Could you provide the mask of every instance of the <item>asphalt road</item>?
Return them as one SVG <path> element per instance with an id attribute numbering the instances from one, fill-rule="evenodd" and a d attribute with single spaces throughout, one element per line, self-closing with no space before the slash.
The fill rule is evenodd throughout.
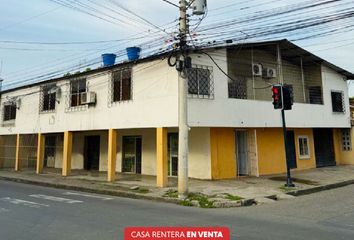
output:
<path id="1" fill-rule="evenodd" d="M 76 192 L 8 182 L 0 181 L 0 240 L 48 240 L 57 239 L 64 240 L 77 239 L 102 240 L 123 239 L 123 231 L 125 226 L 229 226 L 232 234 L 231 239 L 322 239 L 354 239 L 354 185 L 333 190 L 257 206 L 229 209 L 202 209 L 185 207 L 169 204 Z"/>

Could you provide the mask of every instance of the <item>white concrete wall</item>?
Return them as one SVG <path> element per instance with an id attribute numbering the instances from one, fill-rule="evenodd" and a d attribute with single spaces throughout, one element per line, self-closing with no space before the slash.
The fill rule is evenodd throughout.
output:
<path id="1" fill-rule="evenodd" d="M 228 98 L 228 77 L 223 74 L 211 60 L 203 55 L 193 54 L 193 64 L 199 64 L 213 67 L 214 89 L 215 95 L 214 99 L 195 99 L 189 98 L 188 116 L 189 125 L 193 127 L 207 127 L 211 126 L 218 127 L 247 127 L 251 128 L 260 127 L 281 127 L 281 115 L 279 110 L 274 110 L 271 101 L 265 101 L 234 99 Z M 331 89 L 342 90 L 345 94 L 346 102 L 348 101 L 348 89 L 347 84 L 341 75 L 334 72 L 326 67 L 322 67 L 324 105 L 294 103 L 292 111 L 286 111 L 287 124 L 289 127 L 298 128 L 302 127 L 306 128 L 319 127 L 331 127 L 335 128 L 350 127 L 349 117 L 349 106 L 347 102 L 346 107 L 348 110 L 345 114 L 337 114 L 332 112 L 332 108 L 330 94 Z M 226 50 L 222 49 L 210 53 L 222 69 L 227 73 Z M 269 95 L 271 95 L 271 89 L 269 89 Z M 219 56 L 224 55 L 224 57 Z"/>
<path id="2" fill-rule="evenodd" d="M 128 130 L 118 130 L 117 135 L 117 153 L 116 172 L 122 172 L 122 160 L 123 154 L 122 149 L 123 145 L 123 136 L 138 136 L 142 137 L 142 175 L 156 175 L 156 129 L 130 129 Z"/>
<path id="3" fill-rule="evenodd" d="M 178 126 L 178 79 L 176 70 L 168 66 L 166 61 L 157 60 L 133 66 L 133 100 L 120 103 L 109 104 L 109 90 L 110 72 L 101 73 L 87 77 L 88 89 L 97 93 L 97 104 L 79 111 L 67 111 L 68 104 L 69 82 L 65 81 L 58 82 L 62 89 L 63 95 L 54 113 L 39 113 L 39 86 L 19 90 L 3 94 L 1 98 L 2 107 L 8 97 L 20 96 L 23 104 L 18 111 L 14 126 L 0 127 L 0 135 L 8 135 L 17 133 L 24 134 L 43 132 L 42 133 L 70 131 L 101 130 L 112 128 L 120 129 L 170 127 Z M 228 98 L 228 79 L 206 55 L 200 54 L 192 54 L 194 64 L 213 66 L 214 93 L 214 99 L 189 99 L 189 125 L 195 127 L 281 127 L 281 122 L 280 112 L 273 109 L 272 101 L 245 100 Z M 295 103 L 292 111 L 286 111 L 288 127 L 349 127 L 349 110 L 347 102 L 346 103 L 348 110 L 346 114 L 336 114 L 332 113 L 330 94 L 331 89 L 344 91 L 346 102 L 349 90 L 341 75 L 326 67 L 322 67 L 324 105 L 307 104 Z M 220 67 L 227 72 L 226 49 L 209 51 Z"/>
<path id="4" fill-rule="evenodd" d="M 189 159 L 189 177 L 203 179 L 211 179 L 210 141 L 210 128 L 192 128 L 190 132 L 190 141 L 189 146 L 190 150 Z M 123 142 L 123 136 L 140 136 L 142 139 L 142 175 L 156 175 L 156 128 L 150 128 L 148 129 L 122 129 L 117 131 L 117 137 L 116 172 L 122 172 Z M 107 167 L 108 155 L 107 156 L 108 147 L 107 143 L 108 139 L 108 131 L 89 131 L 85 132 L 74 132 L 73 136 L 72 169 L 84 169 L 84 145 L 85 137 L 87 136 L 100 135 L 100 164 L 99 171 L 107 171 Z M 55 157 L 55 168 L 62 168 L 62 149 L 57 149 Z M 178 132 L 178 128 L 169 128 L 167 132 Z M 58 145 L 62 146 L 62 143 L 58 142 Z"/>
<path id="5" fill-rule="evenodd" d="M 44 133 L 69 131 L 96 130 L 100 130 L 112 128 L 120 129 L 177 126 L 177 107 L 178 102 L 177 97 L 178 79 L 176 70 L 168 66 L 165 60 L 157 60 L 133 66 L 132 81 L 133 100 L 120 103 L 109 104 L 109 91 L 110 72 L 99 73 L 87 77 L 87 83 L 89 90 L 97 93 L 97 102 L 96 106 L 90 106 L 79 111 L 67 111 L 70 88 L 69 81 L 61 81 L 56 84 L 61 86 L 63 96 L 59 104 L 56 104 L 56 111 L 53 113 L 43 113 L 39 114 L 40 87 L 38 86 L 18 90 L 1 95 L 1 111 L 6 98 L 20 96 L 22 103 L 21 107 L 17 111 L 15 125 L 13 126 L 0 127 L 0 135 L 5 135 L 17 133 L 36 133 L 40 132 Z"/>
<path id="6" fill-rule="evenodd" d="M 108 151 L 108 131 L 89 131 L 85 132 L 73 132 L 73 143 L 71 168 L 74 170 L 80 170 L 84 169 L 84 154 L 85 136 L 100 136 L 100 142 L 99 171 L 107 171 Z M 62 168 L 63 152 L 63 148 L 57 148 L 55 154 L 55 168 Z M 57 142 L 57 146 L 63 146 L 62 138 L 57 138 L 57 141 L 60 140 L 60 142 Z"/>

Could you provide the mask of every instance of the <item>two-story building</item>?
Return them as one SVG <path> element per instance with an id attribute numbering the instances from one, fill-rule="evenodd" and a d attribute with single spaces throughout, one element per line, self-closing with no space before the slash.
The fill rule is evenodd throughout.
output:
<path id="1" fill-rule="evenodd" d="M 286 172 L 284 143 L 280 110 L 273 109 L 271 86 L 278 83 L 289 84 L 293 90 L 294 101 L 293 110 L 286 112 L 287 134 L 292 169 L 299 170 L 348 163 L 342 155 L 352 151 L 350 132 L 350 116 L 347 80 L 354 79 L 353 74 L 334 65 L 285 40 L 231 45 L 191 50 L 192 68 L 186 71 L 188 78 L 188 123 L 190 131 L 188 174 L 190 178 L 205 179 L 229 179 L 244 175 L 256 176 Z M 168 176 L 176 176 L 178 167 L 178 87 L 179 75 L 175 68 L 168 66 L 168 53 L 112 66 L 5 90 L 1 92 L 0 168 L 34 169 L 39 173 L 48 168 L 62 169 L 62 176 L 68 176 L 74 169 L 108 172 L 108 181 L 114 181 L 116 172 L 157 176 L 157 186 L 166 186 Z"/>

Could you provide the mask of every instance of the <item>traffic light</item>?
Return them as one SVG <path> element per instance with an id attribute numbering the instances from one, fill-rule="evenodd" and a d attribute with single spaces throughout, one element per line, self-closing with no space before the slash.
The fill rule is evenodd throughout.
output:
<path id="1" fill-rule="evenodd" d="M 293 101 L 293 94 L 292 87 L 289 85 L 275 85 L 272 87 L 272 91 L 273 95 L 272 94 L 274 109 L 283 109 L 283 102 L 284 104 L 284 110 L 290 110 L 292 109 Z"/>
<path id="2" fill-rule="evenodd" d="M 290 110 L 292 109 L 293 101 L 293 91 L 292 86 L 288 85 L 283 85 L 283 96 L 284 106 L 284 110 Z"/>
<path id="3" fill-rule="evenodd" d="M 272 87 L 272 91 L 273 95 L 272 94 L 274 109 L 282 109 L 282 94 L 281 85 L 275 85 Z"/>

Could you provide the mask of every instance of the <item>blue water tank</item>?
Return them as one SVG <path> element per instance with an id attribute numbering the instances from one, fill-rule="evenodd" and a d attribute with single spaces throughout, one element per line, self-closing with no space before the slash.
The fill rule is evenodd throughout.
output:
<path id="1" fill-rule="evenodd" d="M 106 54 L 102 54 L 102 56 L 103 66 L 106 67 L 111 66 L 115 64 L 116 56 L 115 54 L 108 53 Z"/>
<path id="2" fill-rule="evenodd" d="M 137 47 L 130 47 L 126 48 L 126 49 L 129 62 L 130 61 L 134 61 L 138 59 L 139 59 L 141 50 L 141 48 Z"/>

